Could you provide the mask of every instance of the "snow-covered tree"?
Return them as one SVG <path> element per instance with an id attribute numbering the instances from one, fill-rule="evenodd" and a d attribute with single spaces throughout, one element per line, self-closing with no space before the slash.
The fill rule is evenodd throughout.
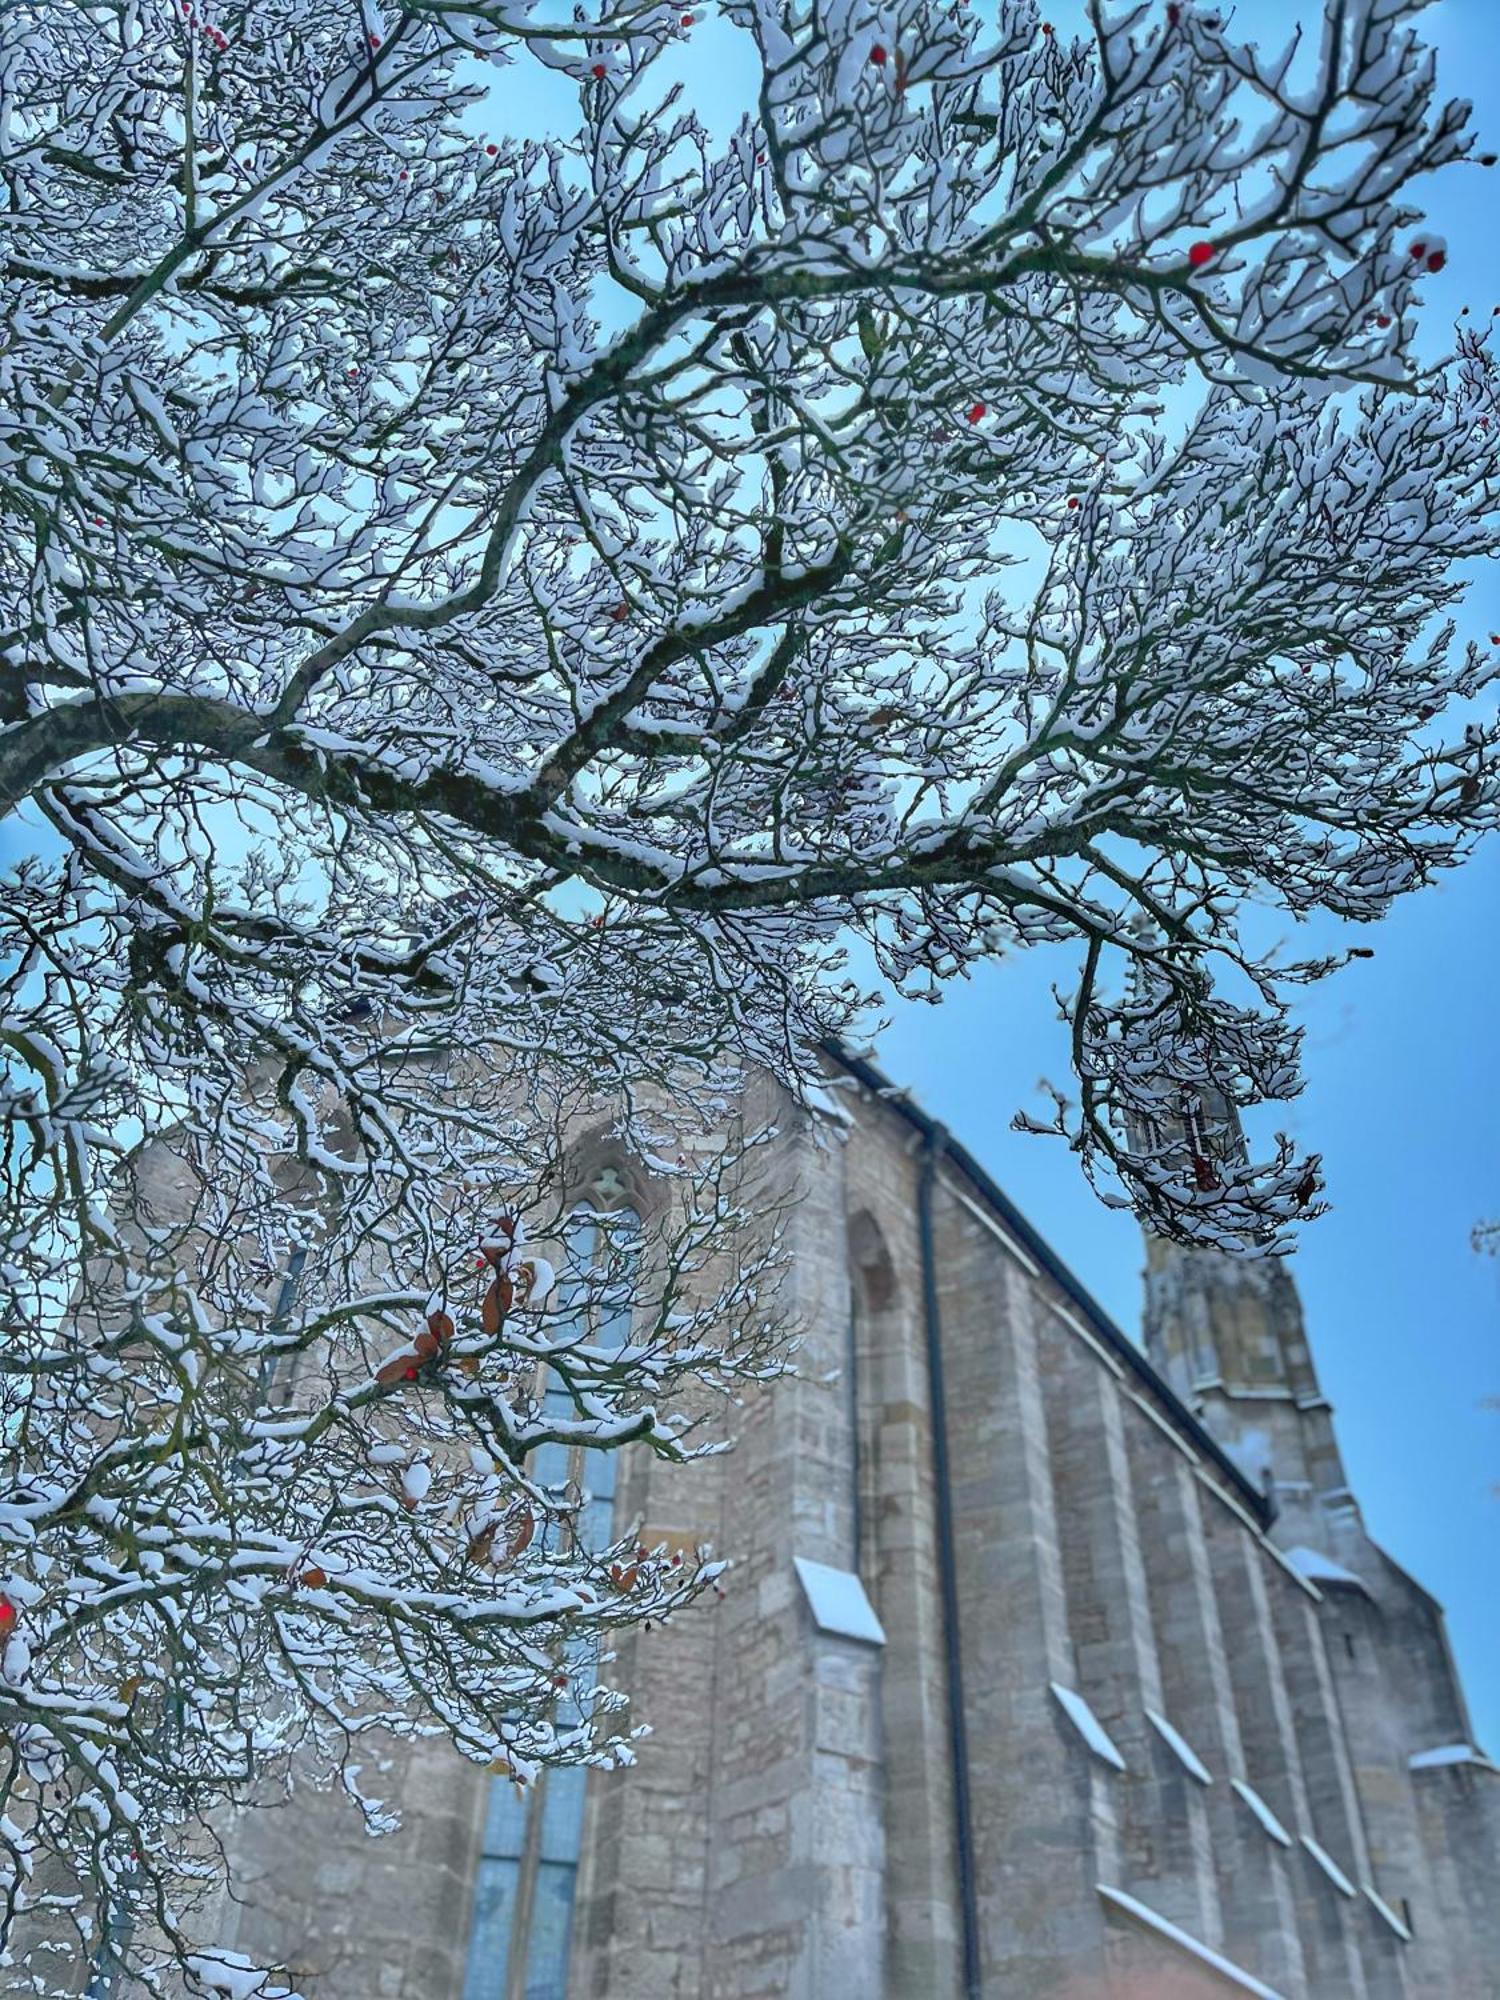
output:
<path id="1" fill-rule="evenodd" d="M 1456 564 L 1493 549 L 1500 442 L 1485 329 L 1430 368 L 1412 359 L 1422 283 L 1449 255 L 1409 192 L 1433 168 L 1477 169 L 1463 105 L 1442 105 L 1409 0 L 1333 0 L 1305 43 L 1257 51 L 1205 0 L 1094 5 L 1077 39 L 1026 0 L 720 0 L 582 0 L 11 0 L 0 17 L 0 793 L 15 851 L 3 912 L 5 1441 L 0 1930 L 19 1954 L 30 1904 L 109 1924 L 105 1947 L 153 1991 L 213 1844 L 180 1835 L 308 1740 L 332 1763 L 366 1727 L 440 1731 L 522 1777 L 547 1759 L 610 1755 L 614 1712 L 585 1669 L 609 1625 L 670 1613 L 713 1579 L 713 1565 L 590 1547 L 532 1469 L 543 1445 L 695 1450 L 686 1411 L 778 1366 L 773 1244 L 737 1259 L 742 1179 L 690 1136 L 726 1128 L 746 1065 L 807 1094 L 821 1041 L 860 1019 L 839 954 L 851 937 L 904 995 L 1022 945 L 1077 941 L 1082 978 L 1065 1000 L 1078 1078 L 1055 1121 L 1107 1195 L 1184 1239 L 1274 1251 L 1318 1201 L 1316 1160 L 1200 1146 L 1203 1106 L 1242 1108 L 1298 1088 L 1287 992 L 1333 963 L 1273 964 L 1244 941 L 1246 906 L 1374 920 L 1495 823 L 1493 643 L 1455 637 Z M 676 1191 L 638 1264 L 559 1287 L 528 1249 L 566 1232 L 569 1132 L 602 1102 Z M 600 1338 L 599 1300 L 623 1283 L 639 1296 L 623 1345 Z M 712 130 L 691 106 L 706 67 L 743 106 Z M 550 140 L 505 129 L 541 105 Z M 40 1956 L 12 1977 L 67 1986 Z"/>

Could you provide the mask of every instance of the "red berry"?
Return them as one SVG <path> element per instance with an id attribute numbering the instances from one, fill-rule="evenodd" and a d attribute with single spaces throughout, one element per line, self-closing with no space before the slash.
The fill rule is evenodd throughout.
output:
<path id="1" fill-rule="evenodd" d="M 92 516 L 92 524 L 96 526 L 104 525 L 103 517 L 97 516 Z"/>
<path id="2" fill-rule="evenodd" d="M 485 147 L 486 154 L 490 156 L 496 156 L 498 152 L 498 146 L 494 143 L 487 143 Z"/>
<path id="3" fill-rule="evenodd" d="M 687 13 L 680 16 L 681 26 L 685 28 L 691 27 L 694 23 L 694 15 Z"/>
<path id="4" fill-rule="evenodd" d="M 1214 247 L 1210 241 L 1200 240 L 1191 245 L 1188 252 L 1188 261 L 1193 268 L 1200 268 L 1208 263 L 1214 254 Z"/>
<path id="5" fill-rule="evenodd" d="M 765 165 L 766 156 L 763 152 L 756 155 L 756 165 Z"/>
<path id="6" fill-rule="evenodd" d="M 602 80 L 606 74 L 606 66 L 602 63 L 595 63 L 592 67 L 591 73 L 595 79 Z"/>
<path id="7" fill-rule="evenodd" d="M 1041 32 L 1043 36 L 1050 37 L 1053 33 L 1053 26 L 1049 23 L 1045 22 L 1041 24 Z"/>
<path id="8" fill-rule="evenodd" d="M 968 419 L 971 424 L 978 423 L 986 414 L 986 405 L 982 402 L 975 402 L 968 411 Z"/>
<path id="9" fill-rule="evenodd" d="M 376 51 L 381 45 L 381 38 L 378 34 L 371 32 L 368 38 L 371 49 Z"/>
<path id="10" fill-rule="evenodd" d="M 1412 260 L 1420 261 L 1426 253 L 1426 246 L 1424 241 L 1416 241 L 1410 247 L 1409 255 Z"/>
<path id="11" fill-rule="evenodd" d="M 8 1636 L 14 1629 L 18 1621 L 18 1615 L 15 1605 L 8 1599 L 0 1598 L 0 1637 Z"/>
<path id="12" fill-rule="evenodd" d="M 414 1381 L 417 1377 L 417 1370 L 415 1366 L 408 1366 L 404 1372 L 404 1379 L 408 1381 Z"/>
<path id="13" fill-rule="evenodd" d="M 1492 633 L 1490 636 L 1490 644 L 1500 646 L 1500 634 Z"/>
<path id="14" fill-rule="evenodd" d="M 1067 499 L 1067 507 L 1070 509 L 1077 509 L 1080 503 L 1078 497 L 1074 496 Z"/>
<path id="15" fill-rule="evenodd" d="M 359 373 L 357 365 L 350 364 L 347 371 L 350 376 L 355 376 Z"/>
<path id="16" fill-rule="evenodd" d="M 1428 255 L 1426 260 L 1428 272 L 1437 273 L 1442 269 L 1446 262 L 1445 253 L 1440 250 L 1435 250 Z"/>
<path id="17" fill-rule="evenodd" d="M 1379 328 L 1388 328 L 1392 323 L 1391 316 L 1387 314 L 1381 314 L 1376 316 L 1376 323 Z"/>
<path id="18" fill-rule="evenodd" d="M 1174 27 L 1180 23 L 1180 7 L 1175 0 L 1171 0 L 1166 9 L 1169 24 Z"/>
<path id="19" fill-rule="evenodd" d="M 871 50 L 869 60 L 875 67 L 884 66 L 887 60 L 887 52 L 883 45 L 877 44 Z"/>

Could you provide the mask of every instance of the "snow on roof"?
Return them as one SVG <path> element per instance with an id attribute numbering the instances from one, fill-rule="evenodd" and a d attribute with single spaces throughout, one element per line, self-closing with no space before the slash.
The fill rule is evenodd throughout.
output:
<path id="1" fill-rule="evenodd" d="M 1343 1894 L 1351 1898 L 1357 1895 L 1355 1886 L 1323 1847 L 1311 1835 L 1303 1834 L 1299 1836 L 1302 1845 L 1332 1883 Z"/>
<path id="2" fill-rule="evenodd" d="M 1405 1942 L 1410 1942 L 1412 1933 L 1405 1923 L 1383 1899 L 1369 1883 L 1362 1883 L 1361 1888 L 1365 1897 L 1393 1932 Z"/>
<path id="3" fill-rule="evenodd" d="M 1235 1777 L 1231 1782 L 1232 1788 L 1248 1806 L 1268 1836 L 1287 1848 L 1291 1848 L 1293 1844 L 1292 1838 L 1270 1807 L 1258 1793 L 1244 1780 Z"/>
<path id="4" fill-rule="evenodd" d="M 816 1625 L 822 1631 L 880 1646 L 886 1643 L 884 1631 L 859 1577 L 851 1572 L 795 1556 L 794 1565 L 804 1590 Z"/>
<path id="5" fill-rule="evenodd" d="M 1191 1775 L 1204 1785 L 1213 1783 L 1212 1775 L 1202 1761 L 1172 1724 L 1160 1715 L 1148 1708 L 1145 1712 L 1148 1720 Z"/>
<path id="6" fill-rule="evenodd" d="M 1298 1546 L 1285 1551 L 1286 1558 L 1301 1575 L 1320 1585 L 1357 1589 L 1369 1596 L 1370 1591 L 1363 1579 L 1321 1552 L 1304 1546 Z"/>
<path id="7" fill-rule="evenodd" d="M 1050 1683 L 1051 1691 L 1090 1748 L 1102 1759 L 1121 1772 L 1127 1769 L 1123 1756 L 1086 1701 L 1079 1693 L 1055 1681 Z"/>
<path id="8" fill-rule="evenodd" d="M 1197 1940 L 1170 1921 L 1126 1893 L 1100 1883 L 1096 1891 L 1107 1904 L 1209 1967 L 1227 1981 L 1261 2000 L 1282 2000 L 1282 1996 L 1248 1972 Z"/>
<path id="9" fill-rule="evenodd" d="M 1427 1749 L 1413 1755 L 1407 1760 L 1412 1771 L 1466 1764 L 1493 1771 L 1500 1768 L 1475 1747 L 1466 1742 Z"/>

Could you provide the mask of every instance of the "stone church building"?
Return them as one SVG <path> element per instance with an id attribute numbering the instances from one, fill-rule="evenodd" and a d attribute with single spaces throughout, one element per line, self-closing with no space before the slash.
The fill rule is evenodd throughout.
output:
<path id="1" fill-rule="evenodd" d="M 1143 1351 L 1112 1322 L 967 1152 L 863 1061 L 839 1058 L 837 1116 L 780 1116 L 781 1178 L 799 1193 L 790 1217 L 794 1306 L 808 1329 L 798 1379 L 749 1396 L 735 1415 L 735 1450 L 684 1469 L 620 1453 L 614 1517 L 649 1543 L 712 1544 L 736 1563 L 726 1599 L 623 1642 L 608 1672 L 652 1729 L 630 1771 L 551 1773 L 527 1800 L 435 1744 L 410 1753 L 384 1783 L 405 1818 L 399 1836 L 370 1841 L 350 1809 L 317 1796 L 245 1819 L 231 1837 L 245 1900 L 219 1932 L 225 1944 L 286 1964 L 310 2000 L 1098 2000 L 1196 2000 L 1238 1992 L 1272 2000 L 1493 2000 L 1500 1992 L 1500 1770 L 1475 1747 L 1439 1604 L 1364 1532 L 1287 1268 L 1150 1245 Z M 590 1185 L 646 1213 L 653 1194 L 629 1158 L 598 1158 Z"/>

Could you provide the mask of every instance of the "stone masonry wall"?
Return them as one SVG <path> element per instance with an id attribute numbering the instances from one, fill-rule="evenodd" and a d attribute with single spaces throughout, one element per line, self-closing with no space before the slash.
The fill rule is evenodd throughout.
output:
<path id="1" fill-rule="evenodd" d="M 1468 1728 L 1431 1600 L 1367 1552 L 1367 1593 L 1319 1588 L 1260 1530 L 1239 1490 L 1160 1392 L 950 1159 L 937 1165 L 931 1201 L 946 1396 L 932 1409 L 917 1216 L 923 1132 L 900 1108 L 851 1091 L 847 1128 L 791 1113 L 759 1085 L 748 1116 L 775 1115 L 778 1183 L 794 1189 L 789 1304 L 805 1325 L 799 1378 L 746 1394 L 722 1419 L 735 1448 L 687 1469 L 628 1455 L 617 1518 L 639 1519 L 647 1540 L 712 1541 L 735 1561 L 726 1600 L 622 1644 L 611 1671 L 651 1729 L 630 1772 L 590 1775 L 569 2000 L 963 2000 L 960 1839 L 969 1841 L 984 2000 L 1201 2000 L 1234 1988 L 1309 2000 L 1473 2000 L 1496 1991 L 1500 1775 L 1478 1758 L 1412 1772 L 1409 1758 Z M 389 1844 L 364 1841 L 347 1811 L 306 1799 L 233 1835 L 258 1903 L 226 1941 L 305 1937 L 309 2000 L 459 2000 L 483 1787 L 450 1752 L 424 1748 L 396 1775 L 408 1828 Z M 886 1630 L 883 1648 L 818 1628 L 793 1565 L 799 1556 L 859 1575 Z M 946 1424 L 959 1609 L 950 1633 L 941 1600 L 934 1424 Z M 952 1759 L 954 1654 L 968 1754 L 969 1823 L 959 1828 Z M 1298 1315 L 1272 1287 L 1304 1401 L 1317 1402 Z M 1325 1410 L 1307 1409 L 1317 1479 L 1333 1480 L 1338 1462 Z M 1054 1689 L 1086 1703 L 1095 1736 L 1078 1727 Z"/>

